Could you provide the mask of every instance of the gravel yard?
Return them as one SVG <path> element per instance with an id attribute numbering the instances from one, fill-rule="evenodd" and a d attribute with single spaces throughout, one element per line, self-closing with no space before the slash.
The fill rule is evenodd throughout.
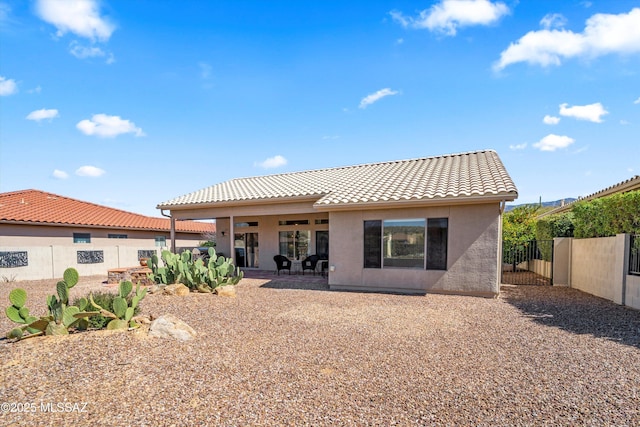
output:
<path id="1" fill-rule="evenodd" d="M 0 340 L 0 402 L 14 403 L 11 409 L 23 412 L 2 412 L 0 425 L 186 426 L 191 425 L 253 426 L 288 425 L 640 425 L 640 313 L 571 289 L 531 286 L 505 286 L 499 299 L 438 295 L 416 296 L 338 292 L 275 285 L 263 279 L 244 279 L 238 286 L 236 299 L 200 294 L 178 297 L 150 295 L 141 303 L 143 313 L 159 316 L 170 312 L 190 324 L 198 333 L 197 339 L 186 343 L 148 337 L 145 330 L 122 332 L 90 331 L 63 337 L 38 337 L 16 343 Z M 28 290 L 27 304 L 35 315 L 44 312 L 46 295 L 54 292 L 55 281 L 2 284 L 0 295 L 1 307 L 7 307 L 9 290 L 17 285 Z M 84 278 L 72 291 L 73 298 L 105 287 L 100 277 Z M 0 316 L 0 330 L 3 334 L 14 325 L 4 315 Z"/>

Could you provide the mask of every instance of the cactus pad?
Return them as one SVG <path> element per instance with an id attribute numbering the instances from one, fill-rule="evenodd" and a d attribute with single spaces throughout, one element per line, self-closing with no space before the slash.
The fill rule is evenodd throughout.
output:
<path id="1" fill-rule="evenodd" d="M 112 319 L 107 325 L 106 329 L 108 330 L 127 329 L 130 323 L 125 320 L 119 319 Z"/>
<path id="2" fill-rule="evenodd" d="M 9 299 L 12 304 L 18 309 L 23 307 L 26 302 L 27 296 L 27 294 L 25 290 L 20 288 L 16 288 L 11 291 L 9 295 Z"/>
<path id="3" fill-rule="evenodd" d="M 18 309 L 14 306 L 10 306 L 6 308 L 5 313 L 9 319 L 16 323 L 25 323 L 25 319 L 22 318 Z"/>
<path id="4" fill-rule="evenodd" d="M 122 319 L 125 315 L 128 305 L 126 300 L 122 297 L 118 297 L 113 300 L 113 312 L 118 318 Z"/>
<path id="5" fill-rule="evenodd" d="M 59 281 L 56 285 L 56 290 L 61 302 L 64 304 L 68 304 L 69 293 L 69 289 L 66 282 L 64 281 Z"/>
<path id="6" fill-rule="evenodd" d="M 18 339 L 22 338 L 23 334 L 23 332 L 21 328 L 14 328 L 7 334 L 7 338 L 10 339 Z"/>
<path id="7" fill-rule="evenodd" d="M 131 292 L 133 288 L 133 286 L 132 282 L 128 281 L 122 281 L 119 285 L 119 296 L 123 298 L 126 298 Z"/>
<path id="8" fill-rule="evenodd" d="M 67 328 L 71 326 L 77 319 L 74 315 L 78 313 L 79 313 L 79 311 L 78 307 L 74 306 L 69 306 L 64 309 L 63 313 L 62 324 Z"/>
<path id="9" fill-rule="evenodd" d="M 77 270 L 73 268 L 68 268 L 64 271 L 63 275 L 63 279 L 66 283 L 69 289 L 70 288 L 71 288 L 77 284 L 79 280 L 79 274 Z"/>

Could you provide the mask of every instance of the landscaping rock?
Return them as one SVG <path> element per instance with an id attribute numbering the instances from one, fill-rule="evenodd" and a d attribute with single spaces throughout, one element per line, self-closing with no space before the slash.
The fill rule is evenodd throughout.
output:
<path id="1" fill-rule="evenodd" d="M 216 291 L 217 295 L 227 297 L 231 297 L 235 298 L 236 296 L 236 290 L 234 285 L 227 285 L 225 286 L 220 286 L 216 288 L 215 289 L 215 293 Z"/>
<path id="2" fill-rule="evenodd" d="M 187 324 L 171 314 L 167 314 L 159 317 L 151 322 L 149 332 L 149 336 L 176 339 L 180 341 L 187 341 L 192 339 L 196 336 L 196 332 Z"/>
<path id="3" fill-rule="evenodd" d="M 188 287 L 183 284 L 179 283 L 175 284 L 173 284 L 165 286 L 162 291 L 163 294 L 166 295 L 184 296 L 189 295 L 190 291 Z"/>

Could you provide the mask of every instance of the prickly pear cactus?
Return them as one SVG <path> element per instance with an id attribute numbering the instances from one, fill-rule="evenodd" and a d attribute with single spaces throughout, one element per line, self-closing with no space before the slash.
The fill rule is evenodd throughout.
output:
<path id="1" fill-rule="evenodd" d="M 141 288 L 138 282 L 135 292 L 131 299 L 130 305 L 125 298 L 132 292 L 132 283 L 122 281 L 119 287 L 119 296 L 113 300 L 113 313 L 107 310 L 95 302 L 92 295 L 89 296 L 89 301 L 91 305 L 97 309 L 102 316 L 113 319 L 106 326 L 107 330 L 124 329 L 131 327 L 139 327 L 139 324 L 133 318 L 135 310 L 141 300 L 146 296 L 147 288 Z"/>
<path id="2" fill-rule="evenodd" d="M 56 284 L 57 295 L 48 295 L 46 302 L 49 313 L 49 316 L 35 317 L 30 315 L 29 310 L 25 305 L 27 297 L 26 291 L 19 288 L 12 290 L 9 295 L 9 299 L 12 305 L 5 310 L 8 318 L 15 322 L 24 325 L 13 329 L 7 334 L 7 338 L 19 339 L 39 335 L 64 335 L 68 334 L 69 329 L 79 324 L 86 325 L 86 318 L 98 313 L 84 311 L 88 304 L 86 299 L 81 299 L 78 306 L 67 306 L 69 299 L 69 289 L 77 284 L 79 279 L 78 273 L 73 267 L 65 270 L 63 276 L 64 280 L 60 281 Z M 29 332 L 26 336 L 24 331 Z"/>

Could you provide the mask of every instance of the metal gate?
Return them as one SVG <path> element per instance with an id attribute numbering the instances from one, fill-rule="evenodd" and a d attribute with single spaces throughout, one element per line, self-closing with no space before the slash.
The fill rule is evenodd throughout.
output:
<path id="1" fill-rule="evenodd" d="M 508 245 L 503 245 L 501 283 L 505 284 L 524 285 L 553 285 L 553 240 L 533 240 L 527 242 Z"/>

